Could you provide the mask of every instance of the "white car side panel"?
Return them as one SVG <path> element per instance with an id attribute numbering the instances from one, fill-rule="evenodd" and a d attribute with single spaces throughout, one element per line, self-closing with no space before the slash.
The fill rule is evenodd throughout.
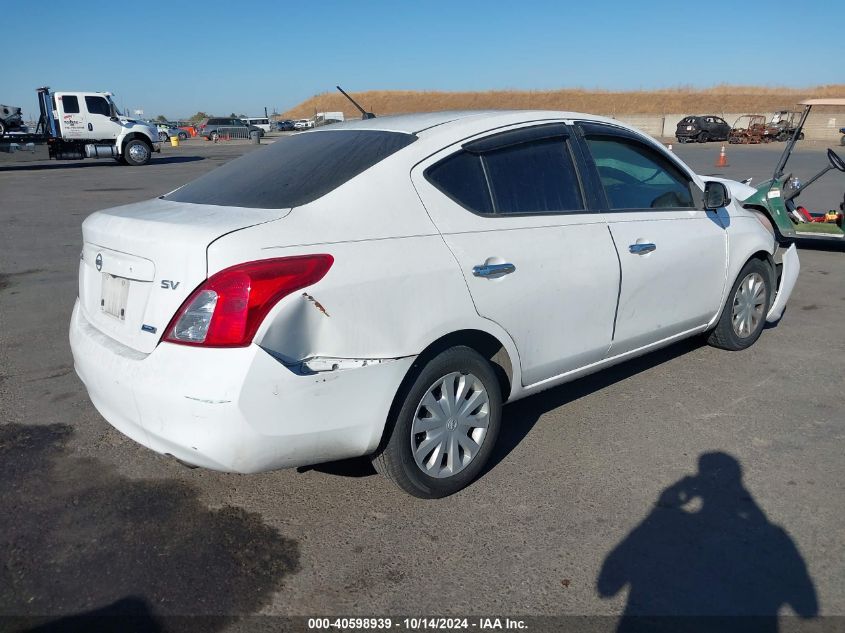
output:
<path id="1" fill-rule="evenodd" d="M 749 211 L 735 207 L 732 203 L 730 211 L 730 224 L 728 228 L 728 260 L 727 281 L 718 310 L 711 320 L 709 325 L 714 326 L 727 299 L 728 295 L 742 268 L 755 253 L 764 252 L 770 255 L 774 253 L 776 246 L 774 238 Z"/>
<path id="2" fill-rule="evenodd" d="M 701 210 L 679 211 L 626 212 L 609 214 L 608 221 L 618 250 L 622 268 L 622 279 L 615 333 L 609 356 L 614 356 L 707 324 L 718 311 L 724 291 L 726 275 L 726 231 L 715 214 Z M 652 243 L 657 247 L 653 252 L 642 254 L 631 253 L 629 247 L 637 243 Z"/>

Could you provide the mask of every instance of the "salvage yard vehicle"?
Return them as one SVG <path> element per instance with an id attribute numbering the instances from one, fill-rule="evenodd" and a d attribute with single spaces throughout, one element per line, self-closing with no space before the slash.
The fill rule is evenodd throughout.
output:
<path id="1" fill-rule="evenodd" d="M 229 163 L 160 198 L 97 212 L 84 221 L 78 297 L 71 316 L 70 337 L 75 367 L 97 409 L 115 428 L 143 445 L 188 464 L 224 471 L 250 473 L 368 455 L 379 471 L 412 496 L 438 498 L 465 488 L 481 473 L 492 452 L 502 423 L 502 405 L 697 335 L 726 350 L 744 350 L 758 339 L 766 323 L 779 320 L 798 275 L 796 248 L 780 249 L 761 214 L 742 208 L 730 195 L 740 183 L 698 176 L 652 138 L 612 119 L 562 111 L 431 112 L 351 121 L 288 136 Z"/>
<path id="2" fill-rule="evenodd" d="M 731 126 L 720 117 L 713 115 L 708 115 L 704 116 L 689 116 L 684 118 L 677 124 L 676 131 L 676 137 L 679 143 L 696 142 L 723 141 L 727 140 L 731 130 Z"/>
<path id="3" fill-rule="evenodd" d="M 260 138 L 265 134 L 264 130 L 256 126 L 248 124 L 239 118 L 233 118 L 229 117 L 221 118 L 216 118 L 212 117 L 203 120 L 200 125 L 200 135 L 206 139 L 216 141 L 221 138 L 249 139 L 251 132 L 257 132 Z"/>
<path id="4" fill-rule="evenodd" d="M 797 111 L 788 111 L 784 110 L 775 112 L 765 126 L 763 132 L 763 142 L 780 141 L 787 141 L 792 135 L 799 123 L 801 116 L 801 112 Z M 800 132 L 798 140 L 803 140 L 804 136 L 803 132 Z"/>
<path id="5" fill-rule="evenodd" d="M 24 159 L 35 160 L 51 158 L 61 160 L 74 160 L 86 158 L 112 158 L 123 164 L 136 166 L 148 164 L 154 152 L 160 151 L 158 131 L 152 123 L 123 117 L 113 102 L 111 92 L 51 92 L 47 86 L 37 89 L 40 116 L 36 131 L 30 134 L 7 134 L 0 138 L 0 158 L 7 154 L 10 160 Z"/>
<path id="6" fill-rule="evenodd" d="M 186 140 L 190 134 L 186 131 L 179 128 L 173 123 L 157 123 L 156 127 L 158 131 L 158 137 L 161 142 L 167 142 L 171 137 L 175 137 L 181 140 Z"/>
<path id="7" fill-rule="evenodd" d="M 763 142 L 764 131 L 766 127 L 766 121 L 764 115 L 742 115 L 734 123 L 728 137 L 728 142 L 732 144 L 755 144 Z"/>
<path id="8" fill-rule="evenodd" d="M 0 138 L 8 131 L 22 130 L 23 126 L 22 109 L 19 107 L 4 105 L 0 104 Z"/>
<path id="9" fill-rule="evenodd" d="M 804 183 L 800 183 L 792 174 L 786 172 L 786 165 L 795 147 L 796 142 L 803 137 L 803 129 L 812 107 L 829 106 L 845 106 L 845 98 L 807 99 L 800 103 L 804 108 L 789 140 L 777 164 L 772 178 L 747 191 L 742 197 L 742 206 L 765 215 L 770 221 L 779 241 L 787 244 L 792 237 L 807 240 L 808 244 L 843 240 L 842 215 L 845 211 L 845 201 L 839 197 L 833 204 L 839 204 L 839 211 L 827 209 L 822 213 L 813 214 L 795 203 L 801 193 L 829 171 L 845 172 L 845 160 L 832 149 L 827 150 L 828 164 Z"/>

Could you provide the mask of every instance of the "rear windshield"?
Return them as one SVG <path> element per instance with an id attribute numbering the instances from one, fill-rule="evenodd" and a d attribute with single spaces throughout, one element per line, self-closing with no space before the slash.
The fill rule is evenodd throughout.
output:
<path id="1" fill-rule="evenodd" d="M 253 208 L 285 208 L 303 205 L 321 197 L 415 140 L 415 135 L 395 132 L 364 130 L 337 130 L 302 133 L 280 139 L 267 148 L 254 151 L 222 166 L 164 197 L 165 199 L 180 202 Z"/>

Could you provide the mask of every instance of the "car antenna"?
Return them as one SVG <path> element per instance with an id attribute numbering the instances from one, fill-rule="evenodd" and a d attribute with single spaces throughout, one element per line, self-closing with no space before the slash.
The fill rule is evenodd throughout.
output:
<path id="1" fill-rule="evenodd" d="M 364 120 L 376 118 L 376 115 L 371 112 L 366 111 L 348 94 L 339 86 L 335 86 L 362 114 L 362 120 Z"/>

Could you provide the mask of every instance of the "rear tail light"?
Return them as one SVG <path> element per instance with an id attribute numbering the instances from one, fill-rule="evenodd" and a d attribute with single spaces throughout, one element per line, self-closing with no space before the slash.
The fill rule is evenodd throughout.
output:
<path id="1" fill-rule="evenodd" d="M 279 300 L 291 293 L 315 283 L 324 277 L 334 261 L 330 254 L 318 254 L 261 260 L 230 267 L 211 276 L 186 299 L 166 329 L 162 340 L 178 344 L 211 347 L 248 347 L 266 315 Z"/>

